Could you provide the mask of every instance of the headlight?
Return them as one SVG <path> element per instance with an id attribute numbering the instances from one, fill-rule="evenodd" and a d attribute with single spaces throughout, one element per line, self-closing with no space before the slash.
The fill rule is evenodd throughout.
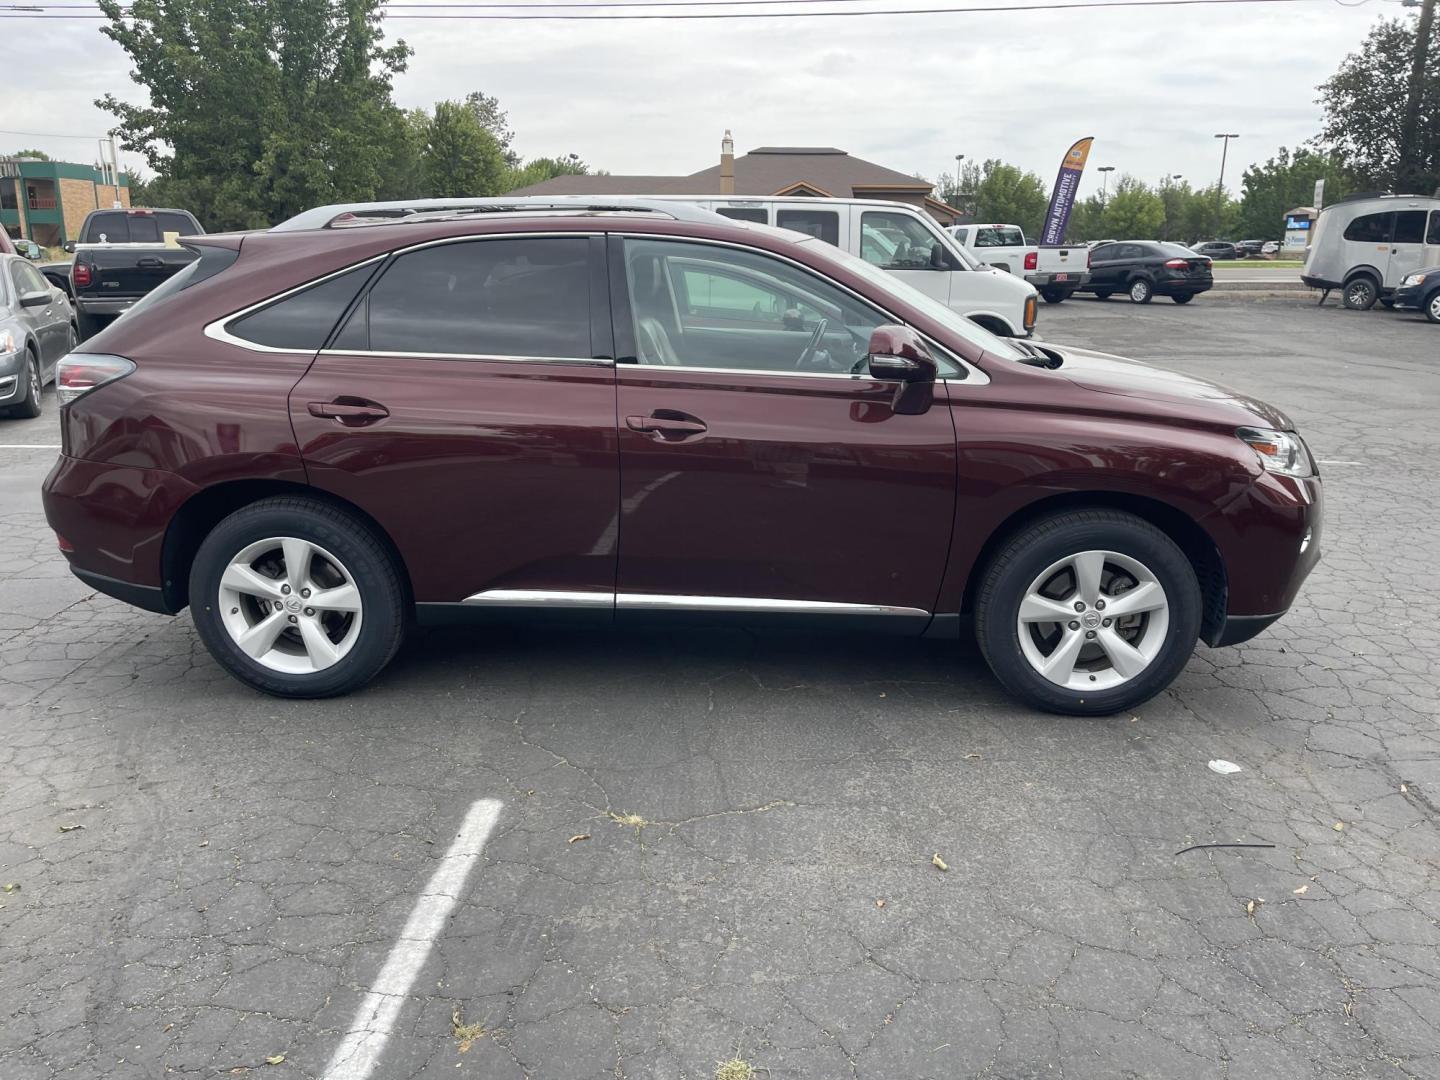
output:
<path id="1" fill-rule="evenodd" d="M 1265 469 L 1293 477 L 1308 477 L 1314 474 L 1313 461 L 1302 439 L 1296 433 L 1265 429 L 1243 427 L 1236 429 L 1236 435 L 1257 452 Z"/>
<path id="2" fill-rule="evenodd" d="M 1412 286 L 1422 284 L 1426 279 L 1427 275 L 1423 273 L 1411 274 L 1402 280 L 1402 286 Z"/>

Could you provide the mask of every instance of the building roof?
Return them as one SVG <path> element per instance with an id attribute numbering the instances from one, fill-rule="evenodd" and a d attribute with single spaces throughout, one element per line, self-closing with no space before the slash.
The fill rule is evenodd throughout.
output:
<path id="1" fill-rule="evenodd" d="M 813 194 L 841 197 L 896 191 L 929 193 L 933 186 L 920 178 L 893 170 L 832 147 L 760 147 L 734 159 L 735 194 L 755 196 L 789 193 L 801 185 Z M 719 194 L 720 168 L 718 164 L 687 176 L 606 175 L 594 176 L 562 176 L 517 189 L 510 194 L 525 195 L 679 194 Z"/>

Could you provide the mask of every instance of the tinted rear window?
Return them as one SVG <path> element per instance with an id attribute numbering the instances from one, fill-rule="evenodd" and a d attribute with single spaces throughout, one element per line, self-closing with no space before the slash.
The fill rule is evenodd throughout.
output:
<path id="1" fill-rule="evenodd" d="M 1423 243 L 1426 229 L 1426 213 L 1422 210 L 1407 210 L 1396 212 L 1395 228 L 1393 242 L 1397 244 L 1402 243 Z"/>
<path id="2" fill-rule="evenodd" d="M 715 212 L 727 218 L 763 224 L 768 223 L 767 210 L 760 208 L 725 207 L 718 207 Z"/>
<path id="3" fill-rule="evenodd" d="M 94 214 L 86 231 L 86 243 L 163 243 L 167 231 L 183 236 L 197 234 L 197 226 L 187 215 L 170 212 L 159 212 L 151 214 L 137 214 L 117 211 Z"/>
<path id="4" fill-rule="evenodd" d="M 778 227 L 801 232 L 838 246 L 839 237 L 838 214 L 833 211 L 785 209 L 777 210 L 776 223 Z"/>
<path id="5" fill-rule="evenodd" d="M 1355 241 L 1377 243 L 1388 243 L 1391 235 L 1392 213 L 1377 213 L 1358 217 L 1351 222 L 1344 231 L 1343 238 L 1347 241 Z"/>
<path id="6" fill-rule="evenodd" d="M 337 323 L 374 272 L 377 264 L 372 263 L 349 270 L 289 296 L 230 323 L 227 329 L 232 335 L 271 348 L 312 352 L 321 348 Z"/>
<path id="7" fill-rule="evenodd" d="M 1191 249 L 1179 244 L 1173 243 L 1161 243 L 1153 246 L 1161 253 L 1168 257 L 1193 258 L 1196 253 Z"/>
<path id="8" fill-rule="evenodd" d="M 447 355 L 591 358 L 589 240 L 569 237 L 481 240 L 447 244 L 402 254 L 378 280 L 336 341 L 337 347 L 363 351 Z"/>

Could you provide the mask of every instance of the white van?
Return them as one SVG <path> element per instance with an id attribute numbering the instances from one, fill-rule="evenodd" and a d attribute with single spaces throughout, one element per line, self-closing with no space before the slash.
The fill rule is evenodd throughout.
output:
<path id="1" fill-rule="evenodd" d="M 1385 302 L 1407 276 L 1424 267 L 1440 264 L 1440 197 L 1362 194 L 1348 197 L 1323 208 L 1315 225 L 1301 277 L 1303 284 L 1326 291 L 1341 288 L 1344 306 L 1356 310 L 1367 310 L 1379 300 Z"/>
<path id="2" fill-rule="evenodd" d="M 1038 305 L 1036 289 L 1019 278 L 985 266 L 951 237 L 930 216 L 907 204 L 864 199 L 695 196 L 635 196 L 691 203 L 733 219 L 754 222 L 803 232 L 829 242 L 884 269 L 990 331 L 1003 336 L 1028 337 L 1034 328 Z"/>

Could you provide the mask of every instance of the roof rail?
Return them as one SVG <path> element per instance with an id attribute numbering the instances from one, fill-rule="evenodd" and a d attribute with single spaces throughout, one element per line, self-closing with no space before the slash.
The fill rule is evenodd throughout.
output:
<path id="1" fill-rule="evenodd" d="M 270 231 L 276 232 L 331 228 L 341 218 L 403 221 L 423 215 L 430 221 L 436 214 L 515 213 L 556 211 L 571 212 L 637 212 L 661 214 L 674 220 L 708 224 L 735 224 L 731 219 L 686 203 L 636 198 L 598 198 L 591 196 L 518 196 L 502 197 L 446 199 L 442 198 L 335 204 L 307 210 L 274 226 Z"/>

